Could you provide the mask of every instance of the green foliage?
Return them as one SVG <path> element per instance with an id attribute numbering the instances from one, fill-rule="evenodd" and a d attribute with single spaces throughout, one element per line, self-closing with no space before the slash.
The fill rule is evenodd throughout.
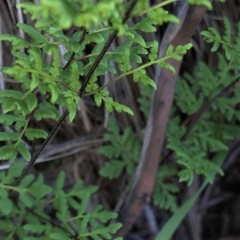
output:
<path id="1" fill-rule="evenodd" d="M 10 127 L 14 132 L 0 132 L 0 160 L 7 160 L 13 163 L 8 172 L 0 172 L 0 228 L 5 234 L 6 239 L 18 238 L 27 240 L 34 239 L 112 239 L 112 235 L 122 226 L 118 223 L 108 224 L 109 220 L 116 218 L 116 213 L 106 211 L 102 206 L 95 206 L 91 211 L 87 210 L 91 196 L 98 189 L 94 187 L 85 187 L 80 179 L 69 191 L 65 191 L 65 173 L 60 173 L 53 187 L 48 186 L 41 175 L 36 179 L 31 175 L 25 175 L 17 186 L 12 185 L 21 174 L 24 167 L 24 163 L 15 163 L 14 160 L 19 156 L 28 161 L 32 159 L 27 145 L 36 139 L 47 139 L 47 134 L 44 130 L 32 127 L 31 121 L 38 122 L 50 118 L 56 121 L 61 117 L 58 108 L 62 106 L 67 109 L 70 122 L 74 120 L 80 99 L 81 76 L 87 76 L 100 53 L 106 44 L 106 40 L 115 29 L 118 36 L 125 36 L 126 41 L 118 45 L 114 51 L 106 52 L 97 66 L 84 91 L 84 95 L 93 95 L 97 108 L 104 104 L 108 112 L 125 112 L 133 116 L 133 111 L 126 106 L 115 101 L 104 86 L 99 86 L 98 78 L 108 73 L 118 73 L 113 66 L 117 66 L 120 73 L 115 79 L 111 80 L 109 85 L 126 76 L 132 74 L 134 82 L 139 82 L 143 85 L 156 89 L 156 83 L 147 76 L 145 68 L 153 64 L 157 64 L 174 72 L 173 68 L 164 61 L 170 58 L 179 59 L 190 48 L 191 44 L 169 49 L 165 57 L 157 60 L 158 45 L 156 41 L 148 42 L 142 37 L 141 32 L 155 32 L 157 26 L 167 22 L 178 22 L 177 18 L 163 9 L 161 5 L 155 7 L 146 12 L 144 1 L 139 1 L 131 16 L 144 16 L 141 21 L 130 26 L 122 23 L 122 19 L 128 7 L 128 3 L 121 0 L 95 2 L 91 1 L 65 1 L 59 0 L 52 2 L 43 0 L 38 4 L 25 2 L 18 5 L 35 20 L 35 27 L 20 22 L 16 26 L 25 33 L 25 39 L 19 37 L 6 34 L 0 36 L 0 41 L 9 41 L 12 45 L 12 53 L 15 59 L 13 66 L 3 67 L 2 72 L 19 84 L 20 90 L 4 90 L 0 92 L 0 102 L 2 106 L 2 114 L 0 118 L 0 123 L 5 127 Z M 117 178 L 126 170 L 129 175 L 134 174 L 135 166 L 139 158 L 141 142 L 130 128 L 125 129 L 122 135 L 114 120 L 110 120 L 108 131 L 105 136 L 109 143 L 101 148 L 99 152 L 112 159 L 101 168 L 100 175 L 111 178 Z M 79 29 L 71 36 L 66 36 L 62 30 L 75 26 Z M 87 45 L 92 47 L 91 54 L 85 57 Z M 59 48 L 61 44 L 67 51 L 62 57 Z M 143 63 L 142 58 L 145 54 L 150 61 Z M 64 67 L 61 63 L 63 59 L 68 63 Z M 48 62 L 42 57 L 48 55 Z M 86 61 L 81 61 L 82 56 Z"/>
<path id="2" fill-rule="evenodd" d="M 208 183 L 208 180 L 205 180 L 202 184 L 200 188 L 185 202 L 178 208 L 163 227 L 160 231 L 156 237 L 156 240 L 162 240 L 162 239 L 166 240 L 170 240 L 172 237 L 174 233 L 180 224 L 186 216 L 190 210 L 191 208 L 197 200 L 199 196 L 203 191 L 206 187 Z M 226 151 L 223 151 L 216 154 L 213 160 L 215 164 L 219 167 L 221 167 L 221 166 L 224 161 L 226 157 Z M 213 178 L 216 173 L 214 170 L 211 174 L 211 178 Z"/>
<path id="3" fill-rule="evenodd" d="M 210 9 L 212 9 L 212 5 L 210 0 L 188 0 L 189 4 L 201 6 L 204 6 Z"/>
<path id="4" fill-rule="evenodd" d="M 9 90 L 3 90 L 0 94 L 0 101 L 4 114 L 8 114 L 3 123 L 7 126 L 14 125 L 15 132 L 10 136 L 3 136 L 2 141 L 12 141 L 12 148 L 7 147 L 0 151 L 4 153 L 0 159 L 13 161 L 18 151 L 26 160 L 30 160 L 29 150 L 21 142 L 26 137 L 30 142 L 37 138 L 47 138 L 46 133 L 40 129 L 33 129 L 28 127 L 32 117 L 38 121 L 48 118 L 59 120 L 58 106 L 63 106 L 67 109 L 70 123 L 74 120 L 80 99 L 79 89 L 81 89 L 80 76 L 86 76 L 105 44 L 105 40 L 114 29 L 118 29 L 118 34 L 123 35 L 128 39 L 118 46 L 115 51 L 106 53 L 101 60 L 85 89 L 85 95 L 93 95 L 96 104 L 99 108 L 103 102 L 108 112 L 125 112 L 133 116 L 133 111 L 126 106 L 115 101 L 109 94 L 108 90 L 99 86 L 98 78 L 109 72 L 117 73 L 112 63 L 117 65 L 121 74 L 112 80 L 108 85 L 128 75 L 133 74 L 133 80 L 157 89 L 155 82 L 147 76 L 145 68 L 153 64 L 157 64 L 174 72 L 174 68 L 165 61 L 170 58 L 180 60 L 182 56 L 192 45 L 179 46 L 175 49 L 169 47 L 165 57 L 157 60 L 158 45 L 156 41 L 146 42 L 139 33 L 156 31 L 155 25 L 160 25 L 164 22 L 177 22 L 177 18 L 163 10 L 161 6 L 150 9 L 145 18 L 139 23 L 128 26 L 119 22 L 128 5 L 120 0 L 110 1 L 101 1 L 96 4 L 91 1 L 87 3 L 78 1 L 68 2 L 60 0 L 52 3 L 42 0 L 40 4 L 28 3 L 22 3 L 17 6 L 24 8 L 25 12 L 31 13 L 32 17 L 36 22 L 35 27 L 20 22 L 16 26 L 25 32 L 27 39 L 23 39 L 17 36 L 1 35 L 0 40 L 12 42 L 12 52 L 15 58 L 13 66 L 3 68 L 2 72 L 12 78 L 21 85 L 23 91 Z M 61 57 L 58 45 L 65 46 L 67 53 L 63 56 L 66 61 L 70 61 L 69 68 L 61 67 Z M 73 25 L 86 28 L 88 30 L 81 29 L 69 37 L 63 34 L 63 29 L 68 28 Z M 93 44 L 92 52 L 84 63 L 76 59 L 83 57 L 86 44 Z M 149 62 L 135 68 L 132 67 L 142 63 L 142 56 L 148 54 Z M 48 98 L 40 102 L 35 95 L 37 91 L 43 96 L 48 95 Z M 136 8 L 139 16 L 143 14 L 145 10 L 140 3 Z M 44 61 L 42 56 L 48 55 L 52 61 Z M 6 152 L 15 149 L 14 155 Z M 74 53 L 75 59 L 70 60 L 70 56 Z M 99 28 L 99 22 L 104 28 Z"/>
<path id="5" fill-rule="evenodd" d="M 135 164 L 138 162 L 140 154 L 141 144 L 140 140 L 138 138 L 134 133 L 130 127 L 126 128 L 121 135 L 120 133 L 120 129 L 116 121 L 112 118 L 110 118 L 108 128 L 107 127 L 108 132 L 104 136 L 105 140 L 109 141 L 109 144 L 106 145 L 99 148 L 99 152 L 108 158 L 110 160 L 104 164 L 100 171 L 100 175 L 104 176 L 110 179 L 118 178 L 123 174 L 124 170 L 131 176 L 134 172 L 135 168 Z"/>
<path id="6" fill-rule="evenodd" d="M 163 209 L 169 210 L 174 212 L 177 208 L 176 201 L 176 193 L 178 193 L 180 189 L 179 188 L 175 183 L 169 181 L 172 181 L 167 179 L 169 178 L 170 180 L 172 176 L 176 176 L 178 172 L 178 170 L 172 167 L 168 167 L 167 165 L 164 165 L 158 172 L 153 193 L 153 203 Z"/>
<path id="7" fill-rule="evenodd" d="M 203 31 L 201 34 L 204 38 L 206 42 L 210 43 L 214 43 L 211 49 L 212 52 L 216 52 L 219 48 L 221 45 L 223 49 L 224 49 L 227 60 L 230 60 L 232 57 L 232 55 L 238 55 L 239 57 L 239 51 L 240 41 L 239 36 L 240 38 L 240 23 L 237 24 L 238 35 L 234 38 L 233 37 L 233 33 L 232 35 L 233 30 L 229 21 L 225 16 L 223 20 L 224 26 L 224 33 L 220 33 L 218 30 L 213 27 L 209 27 L 207 31 Z"/>
<path id="8" fill-rule="evenodd" d="M 238 74 L 232 76 L 231 71 L 240 68 L 235 64 L 239 61 L 237 57 L 232 56 L 230 62 L 223 55 L 218 54 L 219 61 L 216 69 L 210 68 L 205 63 L 200 63 L 195 71 L 193 76 L 186 74 L 178 81 L 175 101 L 180 111 L 188 115 L 190 119 L 194 119 L 204 108 L 204 112 L 190 133 L 186 140 L 180 141 L 187 128 L 181 125 L 180 119 L 176 117 L 170 121 L 168 135 L 168 147 L 175 152 L 179 164 L 183 165 L 185 169 L 179 172 L 180 181 L 187 181 L 190 185 L 194 177 L 194 173 L 205 175 L 209 182 L 213 181 L 210 172 L 214 170 L 223 175 L 222 170 L 209 160 L 209 153 L 215 153 L 220 151 L 227 150 L 231 140 L 236 138 L 239 134 L 240 130 L 239 125 L 239 111 L 236 106 L 240 99 L 237 89 L 233 87 L 229 89 L 232 93 L 231 97 L 222 96 L 218 96 L 219 93 L 223 92 L 226 87 L 235 82 L 239 78 Z M 205 106 L 209 104 L 209 106 L 205 111 Z"/>
<path id="9" fill-rule="evenodd" d="M 82 180 L 78 180 L 72 188 L 68 191 L 64 190 L 66 177 L 63 171 L 57 177 L 54 188 L 45 184 L 41 174 L 36 180 L 33 175 L 27 175 L 23 178 L 18 186 L 10 186 L 22 172 L 25 164 L 22 162 L 12 164 L 8 171 L 2 171 L 0 174 L 0 213 L 3 218 L 0 221 L 0 229 L 5 235 L 5 239 L 13 239 L 13 234 L 20 239 L 73 239 L 74 235 L 78 236 L 78 240 L 93 239 L 112 239 L 112 235 L 121 227 L 120 223 L 107 224 L 109 220 L 116 218 L 117 214 L 104 210 L 101 205 L 95 206 L 90 213 L 87 209 L 91 196 L 98 188 L 90 185 L 89 187 L 84 186 Z M 58 222 L 51 221 L 50 213 L 55 214 Z M 76 224 L 78 227 L 77 232 L 74 227 Z M 18 200 L 16 202 L 16 195 Z"/>
<path id="10" fill-rule="evenodd" d="M 178 80 L 176 89 L 175 102 L 168 125 L 167 138 L 168 143 L 167 146 L 174 154 L 177 162 L 181 167 L 181 171 L 174 171 L 170 174 L 166 165 L 160 167 L 153 194 L 153 200 L 155 204 L 173 211 L 176 210 L 176 201 L 174 198 L 174 191 L 178 190 L 176 185 L 172 184 L 171 180 L 178 175 L 180 182 L 185 181 L 190 185 L 194 179 L 196 174 L 205 176 L 207 182 L 213 183 L 214 177 L 213 173 L 218 173 L 224 175 L 220 165 L 215 163 L 209 156 L 218 156 L 218 153 L 226 152 L 232 140 L 238 138 L 240 133 L 239 122 L 239 111 L 238 106 L 239 100 L 239 83 L 237 82 L 239 78 L 239 49 L 240 27 L 234 36 L 230 26 L 228 19 L 224 19 L 225 29 L 225 35 L 218 34 L 223 41 L 218 45 L 224 47 L 225 55 L 218 53 L 218 64 L 216 68 L 210 67 L 201 61 L 192 75 L 186 74 Z M 138 100 L 140 107 L 144 114 L 148 115 L 153 92 L 151 88 L 141 87 L 141 96 Z M 166 231 L 171 235 L 174 231 L 172 227 L 173 222 L 179 224 L 181 220 L 179 217 L 179 209 L 164 230 L 159 234 L 160 238 L 166 235 Z M 186 139 L 182 140 L 188 130 L 189 126 L 182 123 L 186 121 L 191 123 L 197 118 L 198 120 L 191 130 Z M 181 209 L 181 214 L 186 214 L 190 207 L 189 202 Z M 163 192 L 164 177 L 160 178 L 161 174 L 167 179 L 167 191 Z M 179 117 L 179 112 L 183 113 L 186 117 L 184 120 Z M 216 45 L 217 40 L 213 38 L 209 41 Z M 218 32 L 215 28 L 209 32 Z M 205 31 L 201 35 L 208 36 Z M 231 48 L 226 44 L 231 42 Z M 169 202 L 164 201 L 169 197 Z M 226 52 L 231 52 L 231 55 Z M 171 193 L 172 188 L 174 189 Z"/>
<path id="11" fill-rule="evenodd" d="M 50 118 L 56 121 L 60 118 L 59 107 L 64 107 L 68 112 L 69 122 L 74 120 L 81 97 L 92 95 L 97 107 L 104 105 L 107 111 L 125 112 L 131 115 L 135 114 L 130 108 L 114 100 L 106 87 L 131 74 L 134 82 L 140 85 L 142 96 L 139 100 L 144 115 L 148 113 L 153 89 L 157 87 L 155 82 L 147 74 L 146 67 L 156 64 L 175 73 L 175 69 L 165 60 L 172 59 L 180 61 L 185 53 L 192 47 L 191 43 L 178 47 L 169 46 L 164 57 L 158 60 L 158 41 L 146 42 L 141 33 L 155 32 L 158 26 L 168 22 L 179 23 L 178 19 L 163 8 L 168 1 L 149 7 L 149 1 L 139 0 L 130 17 L 138 17 L 143 20 L 135 24 L 121 23 L 129 5 L 128 1 L 117 0 L 85 1 L 42 0 L 39 4 L 25 2 L 18 5 L 35 20 L 35 27 L 20 22 L 16 26 L 25 33 L 25 39 L 7 34 L 0 35 L 0 41 L 9 41 L 12 45 L 12 53 L 15 60 L 12 66 L 2 68 L 2 72 L 18 83 L 20 90 L 5 89 L 0 92 L 0 101 L 2 108 L 0 123 L 5 127 L 9 127 L 13 132 L 0 132 L 0 160 L 7 160 L 13 163 L 8 170 L 0 172 L 0 230 L 4 232 L 6 239 L 73 239 L 88 240 L 113 239 L 112 235 L 121 227 L 121 223 L 108 223 L 117 217 L 116 213 L 107 211 L 101 205 L 95 206 L 89 212 L 88 207 L 92 195 L 97 191 L 96 187 L 84 185 L 82 180 L 78 180 L 69 190 L 65 189 L 66 174 L 61 171 L 52 187 L 45 183 L 42 174 L 35 179 L 33 175 L 25 175 L 18 185 L 13 185 L 23 171 L 24 162 L 14 162 L 18 155 L 28 161 L 32 159 L 27 145 L 36 139 L 47 139 L 47 134 L 44 130 L 31 127 L 31 121 L 38 122 Z M 178 185 L 173 183 L 172 179 L 179 175 L 181 181 L 192 182 L 196 174 L 204 175 L 209 182 L 213 182 L 213 172 L 223 174 L 219 166 L 209 159 L 209 154 L 227 150 L 228 143 L 240 132 L 237 124 L 240 118 L 239 111 L 235 108 L 240 96 L 236 88 L 231 99 L 221 97 L 211 105 L 185 141 L 180 140 L 186 131 L 175 113 L 178 111 L 189 116 L 196 114 L 204 103 L 213 99 L 216 94 L 239 76 L 229 74 L 239 66 L 239 54 L 240 25 L 238 25 L 238 37 L 233 39 L 231 35 L 231 27 L 227 19 L 224 19 L 225 31 L 223 36 L 212 28 L 202 33 L 206 40 L 215 43 L 211 51 L 216 51 L 220 45 L 225 49 L 226 59 L 219 54 L 219 66 L 215 71 L 200 63 L 194 77 L 186 75 L 178 83 L 175 103 L 167 135 L 168 148 L 174 151 L 177 162 L 181 167 L 180 172 L 172 167 L 165 166 L 159 171 L 153 197 L 154 203 L 160 207 L 172 211 L 177 209 L 175 195 L 179 190 Z M 103 137 L 109 142 L 98 150 L 108 159 L 100 171 L 100 175 L 111 179 L 118 178 L 126 171 L 131 178 L 140 157 L 141 141 L 130 127 L 121 131 L 116 121 L 110 118 L 107 132 Z M 124 39 L 114 50 L 110 50 L 103 55 L 98 65 L 96 61 L 110 36 L 115 30 Z M 85 78 L 96 64 L 95 70 L 81 96 L 80 91 L 82 85 L 80 79 Z M 99 79 L 109 73 L 119 74 L 104 86 L 100 86 Z M 192 4 L 203 5 L 211 9 L 211 3 L 207 0 L 188 0 Z M 71 36 L 67 36 L 63 31 L 74 26 L 78 30 Z M 59 48 L 61 44 L 67 51 L 62 57 Z M 224 129 L 221 133 L 217 132 L 219 125 Z M 64 66 L 60 63 L 64 60 L 68 63 Z M 43 58 L 48 55 L 48 62 Z M 91 53 L 86 55 L 90 47 Z M 198 78 L 197 83 L 194 78 Z"/>
<path id="12" fill-rule="evenodd" d="M 208 8 L 208 9 L 212 9 L 212 1 L 210 0 L 188 0 L 189 4 L 200 6 L 204 6 Z M 220 2 L 225 2 L 225 0 L 217 0 Z"/>
<path id="13" fill-rule="evenodd" d="M 32 15 L 32 19 L 37 20 L 36 27 L 46 28 L 50 28 L 49 31 L 56 31 L 59 29 L 63 29 L 71 27 L 73 25 L 79 27 L 83 27 L 88 28 L 97 26 L 100 23 L 104 23 L 104 26 L 106 26 L 108 21 L 109 20 L 116 25 L 117 22 L 120 26 L 119 18 L 120 20 L 124 9 L 122 6 L 122 0 L 105 1 L 101 1 L 96 4 L 94 1 L 71 1 L 73 2 L 58 0 L 54 2 L 44 1 L 37 5 L 29 2 L 19 4 L 18 7 L 23 7 L 24 11 Z"/>

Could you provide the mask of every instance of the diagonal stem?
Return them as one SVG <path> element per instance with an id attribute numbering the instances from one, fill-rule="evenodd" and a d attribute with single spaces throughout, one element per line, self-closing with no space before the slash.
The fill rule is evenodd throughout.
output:
<path id="1" fill-rule="evenodd" d="M 52 138 L 61 125 L 63 121 L 64 121 L 68 114 L 68 113 L 67 109 L 60 118 L 55 126 L 48 136 L 46 140 L 44 142 L 41 147 L 36 154 L 30 161 L 27 166 L 24 170 L 20 177 L 18 178 L 14 184 L 14 185 L 18 185 L 22 179 L 27 173 L 34 164 L 39 156 L 45 148 L 46 146 Z"/>

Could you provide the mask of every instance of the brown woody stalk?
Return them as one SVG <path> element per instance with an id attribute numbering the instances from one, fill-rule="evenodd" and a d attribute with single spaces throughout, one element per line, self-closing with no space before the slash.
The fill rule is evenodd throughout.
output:
<path id="1" fill-rule="evenodd" d="M 162 69 L 157 79 L 157 90 L 154 94 L 152 105 L 147 124 L 146 133 L 144 139 L 140 162 L 135 177 L 135 183 L 125 208 L 123 210 L 120 215 L 119 219 L 123 224 L 122 228 L 116 233 L 116 236 L 124 236 L 131 228 L 146 204 L 150 200 L 155 181 L 163 145 L 165 138 L 165 134 L 174 96 L 174 92 L 178 73 L 182 62 L 170 59 L 167 62 L 173 66 L 176 71 L 175 75 L 167 69 Z M 189 42 L 189 41 L 202 18 L 206 8 L 200 7 L 195 7 L 191 6 L 187 8 L 187 11 L 185 15 L 186 6 L 183 5 L 179 10 L 180 10 L 179 14 L 181 22 L 178 26 L 170 24 L 164 36 L 160 51 L 165 51 L 168 45 L 171 44 L 175 47 L 179 45 L 183 45 Z"/>

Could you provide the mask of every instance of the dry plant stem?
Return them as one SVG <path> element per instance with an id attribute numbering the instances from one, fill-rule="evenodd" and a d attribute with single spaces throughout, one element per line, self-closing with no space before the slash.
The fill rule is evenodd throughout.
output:
<path id="1" fill-rule="evenodd" d="M 161 70 L 157 85 L 157 91 L 155 92 L 147 125 L 139 166 L 138 166 L 135 178 L 135 183 L 127 203 L 120 216 L 120 220 L 123 224 L 122 228 L 116 233 L 116 236 L 124 236 L 130 229 L 140 214 L 146 203 L 150 201 L 150 199 L 154 185 L 165 136 L 169 115 L 173 100 L 176 81 L 178 72 L 182 63 L 180 62 L 170 59 L 166 61 L 175 67 L 176 73 L 174 76 L 170 71 L 165 69 Z M 183 22 L 175 35 L 170 42 L 165 42 L 166 45 L 172 44 L 174 47 L 188 43 L 195 30 L 202 18 L 206 8 L 189 6 L 185 18 L 180 20 Z M 166 34 L 168 34 L 171 28 L 171 24 L 167 30 Z M 182 7 L 181 10 L 185 10 Z"/>

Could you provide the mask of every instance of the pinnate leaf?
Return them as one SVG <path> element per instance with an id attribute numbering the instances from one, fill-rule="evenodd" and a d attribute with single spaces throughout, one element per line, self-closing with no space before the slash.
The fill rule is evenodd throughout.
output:
<path id="1" fill-rule="evenodd" d="M 18 151 L 22 156 L 25 160 L 30 161 L 31 157 L 31 155 L 25 144 L 22 142 L 21 142 L 17 145 L 17 149 Z"/>
<path id="2" fill-rule="evenodd" d="M 34 109 L 37 105 L 37 101 L 38 103 L 36 95 L 33 93 L 31 93 L 29 94 L 25 97 L 25 100 L 28 106 L 28 108 L 30 112 L 34 110 Z"/>
<path id="3" fill-rule="evenodd" d="M 0 160 L 8 160 L 11 156 L 14 151 L 16 151 L 15 146 L 13 145 L 7 145 L 9 146 L 4 146 L 0 148 Z"/>
<path id="4" fill-rule="evenodd" d="M 114 179 L 119 177 L 122 173 L 125 166 L 125 163 L 121 161 L 115 160 L 113 160 L 104 164 L 103 168 L 101 168 L 100 173 L 101 176 L 108 177 L 110 179 Z"/>
<path id="5" fill-rule="evenodd" d="M 52 188 L 48 186 L 43 183 L 39 182 L 34 182 L 28 189 L 28 190 L 31 194 L 37 198 L 41 198 L 45 196 L 51 192 L 52 190 Z"/>
<path id="6" fill-rule="evenodd" d="M 46 139 L 48 135 L 47 132 L 41 129 L 37 129 L 29 128 L 24 132 L 26 133 L 24 133 L 27 138 L 32 141 L 33 140 L 36 138 L 41 138 Z"/>
<path id="7" fill-rule="evenodd" d="M 48 41 L 48 39 L 37 30 L 33 27 L 23 23 L 18 23 L 17 26 L 30 36 L 35 42 L 39 44 L 43 43 L 47 43 Z"/>
<path id="8" fill-rule="evenodd" d="M 18 137 L 19 137 L 19 133 L 9 132 L 0 132 L 0 141 L 11 141 L 9 140 L 13 141 L 17 141 Z"/>
<path id="9" fill-rule="evenodd" d="M 1 198 L 0 199 L 0 211 L 5 215 L 7 215 L 11 213 L 13 205 L 12 201 L 7 197 L 3 197 Z"/>

